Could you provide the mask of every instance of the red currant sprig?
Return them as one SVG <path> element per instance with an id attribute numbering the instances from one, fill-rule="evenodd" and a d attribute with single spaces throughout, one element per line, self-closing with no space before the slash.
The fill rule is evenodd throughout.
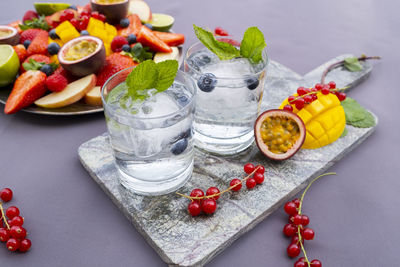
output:
<path id="1" fill-rule="evenodd" d="M 310 220 L 308 216 L 302 213 L 302 206 L 304 197 L 306 193 L 314 182 L 320 178 L 327 175 L 333 175 L 337 173 L 326 173 L 317 177 L 311 181 L 305 189 L 300 199 L 294 199 L 284 204 L 284 210 L 289 216 L 289 223 L 284 226 L 283 233 L 288 237 L 292 237 L 291 242 L 287 248 L 287 255 L 292 258 L 297 257 L 302 250 L 304 257 L 299 258 L 294 265 L 296 267 L 321 267 L 322 263 L 316 259 L 310 262 L 308 259 L 304 245 L 304 240 L 314 240 L 315 232 L 311 228 L 305 227 L 309 224 Z"/>
<path id="2" fill-rule="evenodd" d="M 203 212 L 207 214 L 213 214 L 217 207 L 217 201 L 221 195 L 227 192 L 232 191 L 236 192 L 240 190 L 244 182 L 245 182 L 247 188 L 250 189 L 254 188 L 258 184 L 262 184 L 265 179 L 264 175 L 265 167 L 261 165 L 254 166 L 253 164 L 249 163 L 244 165 L 244 170 L 248 175 L 241 180 L 237 178 L 231 180 L 230 185 L 226 190 L 221 191 L 216 187 L 211 187 L 207 189 L 206 194 L 201 189 L 197 188 L 191 191 L 190 195 L 185 195 L 177 192 L 178 195 L 187 198 L 191 201 L 188 206 L 188 212 L 193 216 L 198 216 Z"/>

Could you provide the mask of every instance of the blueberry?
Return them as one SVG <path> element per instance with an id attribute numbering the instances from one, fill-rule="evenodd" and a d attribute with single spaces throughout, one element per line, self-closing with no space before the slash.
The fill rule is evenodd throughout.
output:
<path id="1" fill-rule="evenodd" d="M 144 26 L 145 26 L 151 30 L 153 29 L 153 25 L 148 23 L 144 24 Z"/>
<path id="2" fill-rule="evenodd" d="M 71 5 L 67 8 L 70 9 L 72 9 L 77 11 L 78 10 L 76 5 Z"/>
<path id="3" fill-rule="evenodd" d="M 44 65 L 40 68 L 40 72 L 41 71 L 44 73 L 48 76 L 52 75 L 52 74 L 54 70 L 53 70 L 52 66 L 51 66 L 47 64 L 45 65 Z"/>
<path id="4" fill-rule="evenodd" d="M 27 50 L 28 48 L 31 43 L 31 41 L 29 40 L 25 40 L 23 44 L 24 45 Z"/>
<path id="5" fill-rule="evenodd" d="M 130 34 L 129 36 L 128 34 L 127 40 L 129 44 L 133 44 L 137 42 L 137 38 L 136 35 L 132 34 Z"/>
<path id="6" fill-rule="evenodd" d="M 180 106 L 183 107 L 187 105 L 189 101 L 189 98 L 185 95 L 180 95 L 177 97 L 177 101 Z"/>
<path id="7" fill-rule="evenodd" d="M 89 32 L 86 30 L 82 30 L 80 33 L 81 36 L 85 36 L 89 35 Z"/>
<path id="8" fill-rule="evenodd" d="M 211 62 L 211 58 L 209 56 L 205 55 L 202 55 L 200 56 L 196 58 L 195 57 L 195 62 L 196 62 L 198 66 L 204 66 Z"/>
<path id="9" fill-rule="evenodd" d="M 248 89 L 253 90 L 257 88 L 259 84 L 259 80 L 258 79 L 254 77 L 251 77 L 245 80 L 245 81 L 247 85 Z"/>
<path id="10" fill-rule="evenodd" d="M 123 28 L 127 28 L 130 24 L 130 20 L 128 18 L 124 18 L 120 20 L 120 26 Z"/>
<path id="11" fill-rule="evenodd" d="M 214 89 L 216 84 L 217 84 L 217 80 L 215 75 L 211 73 L 206 73 L 202 75 L 201 75 L 197 82 L 199 89 L 205 92 L 210 92 Z"/>
<path id="12" fill-rule="evenodd" d="M 59 52 L 60 48 L 59 44 L 54 42 L 52 43 L 50 43 L 47 48 L 49 54 L 51 55 L 55 55 Z"/>
<path id="13" fill-rule="evenodd" d="M 174 144 L 171 149 L 171 153 L 175 155 L 178 155 L 184 152 L 186 149 L 188 145 L 188 140 L 185 138 L 179 140 L 175 143 Z"/>
<path id="14" fill-rule="evenodd" d="M 187 129 L 185 132 L 184 132 L 180 134 L 180 138 L 190 138 L 192 135 L 192 128 Z"/>
<path id="15" fill-rule="evenodd" d="M 126 44 L 122 46 L 122 51 L 127 52 L 129 53 L 131 50 L 131 46 L 130 48 L 129 44 Z"/>
<path id="16" fill-rule="evenodd" d="M 56 33 L 55 29 L 53 29 L 49 31 L 49 37 L 54 40 L 57 39 L 59 39 L 59 37 Z"/>

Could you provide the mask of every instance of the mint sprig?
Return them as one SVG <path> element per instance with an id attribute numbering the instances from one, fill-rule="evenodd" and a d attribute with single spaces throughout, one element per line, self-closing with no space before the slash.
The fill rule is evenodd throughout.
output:
<path id="1" fill-rule="evenodd" d="M 156 89 L 158 93 L 167 90 L 173 83 L 177 73 L 179 66 L 178 62 L 175 60 L 167 60 L 156 64 L 153 60 L 146 60 L 134 68 L 131 73 L 127 76 L 126 83 L 128 87 L 128 94 L 132 99 L 145 100 L 148 96 L 147 91 L 150 89 Z"/>
<path id="2" fill-rule="evenodd" d="M 28 60 L 29 61 L 22 64 L 23 67 L 26 71 L 31 70 L 39 70 L 47 63 L 42 62 L 38 62 L 35 60 L 31 58 Z M 51 63 L 47 65 L 50 65 L 55 71 L 58 67 L 58 65 L 54 63 Z"/>
<path id="3" fill-rule="evenodd" d="M 362 66 L 359 61 L 357 57 L 349 57 L 344 59 L 344 67 L 348 70 L 352 72 L 354 72 L 361 71 L 363 67 Z"/>
<path id="4" fill-rule="evenodd" d="M 42 29 L 47 31 L 51 28 L 50 27 L 47 22 L 44 15 L 40 16 L 38 17 L 40 18 L 33 18 L 32 20 L 28 20 L 24 22 L 25 23 L 19 25 L 19 27 L 21 30 L 34 29 Z"/>
<path id="5" fill-rule="evenodd" d="M 238 57 L 242 57 L 247 58 L 254 63 L 259 63 L 262 59 L 262 52 L 266 45 L 263 33 L 256 27 L 251 27 L 247 29 L 244 35 L 240 46 L 240 50 L 231 44 L 224 42 L 216 40 L 214 36 L 211 32 L 204 29 L 195 25 L 193 25 L 195 33 L 197 37 L 209 50 L 215 54 L 222 60 L 227 60 L 232 59 Z"/>
<path id="6" fill-rule="evenodd" d="M 376 122 L 375 119 L 371 113 L 364 108 L 355 100 L 349 97 L 348 97 L 343 101 L 341 103 L 345 112 L 346 122 L 346 124 L 351 125 L 355 127 L 362 128 L 369 128 L 375 126 Z"/>
<path id="7" fill-rule="evenodd" d="M 136 43 L 132 48 L 130 52 L 126 52 L 122 51 L 121 54 L 126 55 L 132 58 L 134 61 L 139 62 L 139 63 L 153 58 L 154 55 L 155 54 L 149 51 L 150 50 L 149 47 L 143 47 L 141 43 Z"/>

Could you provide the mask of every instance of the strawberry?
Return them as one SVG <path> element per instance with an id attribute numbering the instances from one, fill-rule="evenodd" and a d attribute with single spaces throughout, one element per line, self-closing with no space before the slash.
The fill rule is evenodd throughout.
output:
<path id="1" fill-rule="evenodd" d="M 103 86 L 103 85 L 107 80 L 109 78 L 116 73 L 121 70 L 137 65 L 138 64 L 133 61 L 133 59 L 128 56 L 121 55 L 120 53 L 113 53 L 106 58 L 106 62 L 105 66 L 101 69 L 97 76 L 97 86 Z"/>
<path id="2" fill-rule="evenodd" d="M 27 55 L 27 52 L 25 46 L 21 44 L 19 44 L 13 47 L 18 56 L 20 62 L 22 62 L 26 59 Z"/>
<path id="3" fill-rule="evenodd" d="M 230 38 L 220 38 L 217 40 L 223 42 L 228 43 L 234 46 L 240 46 L 241 44 L 241 43 L 237 41 Z"/>
<path id="4" fill-rule="evenodd" d="M 29 29 L 22 32 L 20 38 L 20 43 L 22 44 L 27 40 L 31 41 L 43 30 L 39 29 Z"/>
<path id="5" fill-rule="evenodd" d="M 28 20 L 33 20 L 34 18 L 38 18 L 38 14 L 34 11 L 32 10 L 28 10 L 24 15 L 22 21 L 24 22 Z"/>
<path id="6" fill-rule="evenodd" d="M 36 54 L 34 55 L 32 55 L 25 59 L 25 61 L 21 65 L 20 72 L 22 73 L 26 71 L 24 68 L 23 64 L 25 63 L 29 63 L 30 59 L 32 59 L 36 61 L 37 62 L 41 63 L 50 64 L 51 62 L 50 58 L 44 55 Z"/>
<path id="7" fill-rule="evenodd" d="M 60 74 L 54 74 L 48 77 L 47 78 L 45 84 L 47 89 L 53 92 L 59 92 L 63 90 L 67 87 L 68 83 L 67 79 L 63 76 Z"/>
<path id="8" fill-rule="evenodd" d="M 28 55 L 39 54 L 47 54 L 48 39 L 49 39 L 48 33 L 47 31 L 41 30 L 33 40 L 27 49 Z"/>
<path id="9" fill-rule="evenodd" d="M 107 64 L 116 65 L 118 65 L 122 67 L 123 68 L 128 68 L 137 65 L 133 60 L 132 58 L 128 56 L 122 55 L 119 53 L 114 53 L 110 55 L 106 58 L 106 60 Z"/>
<path id="10" fill-rule="evenodd" d="M 103 86 L 104 84 L 111 76 L 120 71 L 123 69 L 121 66 L 108 64 L 101 69 L 97 76 L 97 86 Z"/>
<path id="11" fill-rule="evenodd" d="M 149 46 L 152 51 L 168 53 L 171 53 L 172 51 L 171 47 L 169 46 L 153 33 L 150 29 L 145 26 L 142 26 L 137 36 L 137 41 L 141 43 L 145 46 Z"/>
<path id="12" fill-rule="evenodd" d="M 227 31 L 220 27 L 216 27 L 214 31 L 215 35 L 220 36 L 229 36 L 229 33 Z"/>
<path id="13" fill-rule="evenodd" d="M 167 32 L 163 32 L 153 31 L 154 34 L 169 46 L 175 46 L 182 45 L 185 41 L 185 37 L 183 34 L 171 33 Z"/>
<path id="14" fill-rule="evenodd" d="M 37 71 L 28 71 L 19 76 L 15 82 L 12 90 L 7 100 L 4 111 L 6 114 L 10 114 L 15 113 L 21 109 L 30 105 L 39 98 L 45 94 L 46 90 L 45 86 L 46 76 L 43 72 L 36 70 Z"/>
<path id="15" fill-rule="evenodd" d="M 19 26 L 20 25 L 22 24 L 22 21 L 18 20 L 13 22 L 12 22 L 7 25 L 11 27 L 12 27 L 16 29 L 17 29 L 18 33 L 21 34 L 22 32 L 22 31 Z"/>
<path id="16" fill-rule="evenodd" d="M 114 37 L 111 43 L 111 50 L 114 52 L 121 52 L 122 50 L 122 46 L 129 43 L 125 37 L 119 36 L 118 35 Z"/>
<path id="17" fill-rule="evenodd" d="M 141 20 L 137 14 L 130 14 L 132 15 L 128 15 L 127 19 L 128 18 L 130 22 L 129 26 L 127 28 L 123 28 L 118 30 L 118 35 L 122 36 L 126 38 L 129 34 L 133 34 L 137 35 L 139 32 L 142 26 Z"/>
<path id="18" fill-rule="evenodd" d="M 75 79 L 69 72 L 60 66 L 54 71 L 53 75 L 56 74 L 58 74 L 66 78 L 68 82 L 73 82 Z"/>

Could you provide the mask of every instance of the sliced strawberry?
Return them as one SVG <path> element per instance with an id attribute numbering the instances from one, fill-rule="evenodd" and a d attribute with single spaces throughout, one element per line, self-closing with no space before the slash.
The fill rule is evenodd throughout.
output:
<path id="1" fill-rule="evenodd" d="M 129 19 L 130 23 L 128 27 L 127 28 L 123 28 L 119 30 L 118 31 L 118 35 L 120 35 L 124 37 L 126 37 L 130 34 L 133 34 L 138 35 L 139 32 L 142 27 L 142 24 L 140 19 L 138 15 L 134 14 L 132 14 L 127 17 Z"/>
<path id="2" fill-rule="evenodd" d="M 145 26 L 142 26 L 137 36 L 137 41 L 143 44 L 145 46 L 149 46 L 152 51 L 168 53 L 171 53 L 172 51 L 171 47 L 169 46 L 153 33 L 150 29 Z"/>
<path id="3" fill-rule="evenodd" d="M 26 71 L 23 66 L 24 63 L 29 63 L 29 60 L 32 59 L 39 63 L 41 63 L 50 64 L 51 62 L 50 58 L 44 55 L 38 54 L 34 54 L 25 59 L 25 60 L 21 65 L 20 72 L 22 73 Z"/>
<path id="4" fill-rule="evenodd" d="M 28 21 L 35 19 L 33 18 L 38 18 L 38 14 L 34 11 L 32 10 L 28 10 L 24 15 L 22 21 L 24 22 L 30 20 Z"/>
<path id="5" fill-rule="evenodd" d="M 104 66 L 98 74 L 97 77 L 97 86 L 103 86 L 106 81 L 113 75 L 123 69 L 121 66 L 108 64 Z"/>
<path id="6" fill-rule="evenodd" d="M 20 62 L 22 62 L 26 59 L 27 53 L 25 46 L 21 44 L 19 44 L 13 47 L 17 54 Z"/>
<path id="7" fill-rule="evenodd" d="M 177 46 L 182 45 L 185 41 L 185 37 L 183 34 L 173 33 L 163 32 L 153 31 L 154 34 L 169 46 Z"/>
<path id="8" fill-rule="evenodd" d="M 33 40 L 29 46 L 27 50 L 28 54 L 29 57 L 29 55 L 38 54 L 47 54 L 48 38 L 49 40 L 48 32 L 43 30 L 41 30 Z"/>
<path id="9" fill-rule="evenodd" d="M 121 55 L 120 53 L 114 53 L 112 54 L 106 58 L 106 62 L 105 66 L 101 69 L 97 76 L 97 86 L 103 86 L 104 83 L 113 75 L 119 71 L 124 69 L 127 68 L 137 65 L 137 63 L 133 61 L 133 59 L 128 56 Z"/>
<path id="10" fill-rule="evenodd" d="M 20 43 L 22 44 L 27 40 L 31 41 L 43 30 L 39 29 L 27 29 L 21 33 L 20 39 Z"/>
<path id="11" fill-rule="evenodd" d="M 15 113 L 21 109 L 30 105 L 39 98 L 45 94 L 46 90 L 45 86 L 46 76 L 47 75 L 40 71 L 28 71 L 18 77 L 14 84 L 14 86 L 7 100 L 4 111 L 6 114 L 10 114 Z"/>
<path id="12" fill-rule="evenodd" d="M 234 46 L 238 46 L 238 48 L 241 44 L 241 43 L 233 39 L 229 38 L 218 38 L 218 42 L 219 41 L 223 42 L 228 43 Z"/>

